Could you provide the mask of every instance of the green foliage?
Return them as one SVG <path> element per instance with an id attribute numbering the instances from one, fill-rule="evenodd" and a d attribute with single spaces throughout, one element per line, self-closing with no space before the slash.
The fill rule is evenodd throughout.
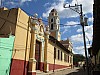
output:
<path id="1" fill-rule="evenodd" d="M 85 57 L 83 55 L 79 54 L 74 54 L 73 58 L 73 62 L 76 63 L 80 61 L 84 61 L 85 59 Z"/>

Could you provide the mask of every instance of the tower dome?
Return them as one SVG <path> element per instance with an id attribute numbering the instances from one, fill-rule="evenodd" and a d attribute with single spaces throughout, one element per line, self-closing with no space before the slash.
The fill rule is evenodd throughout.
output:
<path id="1" fill-rule="evenodd" d="M 52 9 L 51 12 L 56 12 L 57 14 L 57 10 L 56 9 Z"/>

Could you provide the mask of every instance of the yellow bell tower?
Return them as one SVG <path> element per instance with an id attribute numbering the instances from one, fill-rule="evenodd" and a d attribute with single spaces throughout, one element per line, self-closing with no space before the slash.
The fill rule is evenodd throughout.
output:
<path id="1" fill-rule="evenodd" d="M 55 10 L 57 9 L 52 9 L 50 13 L 49 14 L 48 20 L 49 26 L 50 31 L 49 29 L 50 33 L 51 37 L 52 36 L 59 41 L 60 41 L 60 30 L 59 32 L 60 28 L 60 25 L 59 27 L 60 22 L 58 14 L 59 13 Z"/>

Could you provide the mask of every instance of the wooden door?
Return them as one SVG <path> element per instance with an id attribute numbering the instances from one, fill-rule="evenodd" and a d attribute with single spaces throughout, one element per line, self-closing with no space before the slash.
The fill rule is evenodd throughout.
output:
<path id="1" fill-rule="evenodd" d="M 36 63 L 36 70 L 40 70 L 40 47 L 41 43 L 37 41 L 36 42 L 35 54 L 35 58 L 37 62 Z"/>

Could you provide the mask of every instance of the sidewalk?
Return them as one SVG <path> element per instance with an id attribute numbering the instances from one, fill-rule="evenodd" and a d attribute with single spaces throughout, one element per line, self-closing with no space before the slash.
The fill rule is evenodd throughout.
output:
<path id="1" fill-rule="evenodd" d="M 85 71 L 81 68 L 79 69 L 78 69 L 75 71 L 71 73 L 67 74 L 64 75 L 87 75 L 86 72 L 87 71 Z"/>
<path id="2" fill-rule="evenodd" d="M 36 75 L 86 75 L 84 71 L 83 70 L 76 67 L 73 69 L 65 69 L 57 70 L 53 72 L 54 71 L 51 71 L 47 73 L 41 72 L 39 71 L 38 70 Z"/>
<path id="3" fill-rule="evenodd" d="M 75 67 L 74 69 L 65 69 L 57 71 L 56 71 L 53 73 L 48 75 L 68 75 L 74 72 L 77 72 L 79 68 Z"/>

